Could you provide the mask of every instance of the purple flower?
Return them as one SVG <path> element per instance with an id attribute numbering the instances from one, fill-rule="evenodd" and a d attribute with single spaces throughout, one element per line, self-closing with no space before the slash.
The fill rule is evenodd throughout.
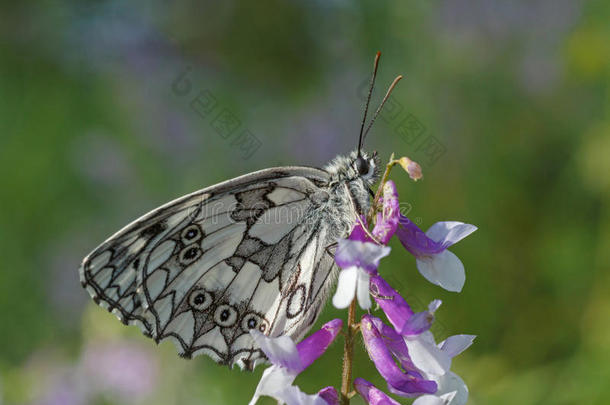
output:
<path id="1" fill-rule="evenodd" d="M 354 381 L 354 385 L 356 390 L 363 398 L 368 404 L 373 405 L 400 405 L 400 403 L 390 397 L 371 383 L 361 378 L 356 378 Z"/>
<path id="2" fill-rule="evenodd" d="M 378 305 L 384 312 L 390 322 L 397 331 L 401 331 L 405 323 L 414 313 L 403 297 L 399 295 L 397 291 L 392 288 L 381 276 L 377 275 L 370 278 L 370 289 Z"/>
<path id="3" fill-rule="evenodd" d="M 367 224 L 365 215 L 361 216 L 359 221 L 357 221 L 348 238 L 350 240 L 355 240 L 363 242 L 373 242 L 366 228 Z"/>
<path id="4" fill-rule="evenodd" d="M 396 161 L 396 162 L 401 165 L 404 170 L 408 173 L 409 177 L 415 181 L 419 180 L 423 177 L 421 168 L 419 164 L 406 157 L 403 157 Z"/>
<path id="5" fill-rule="evenodd" d="M 273 397 L 282 402 L 291 405 L 333 405 L 332 398 L 332 392 L 327 388 L 321 390 L 319 394 L 309 395 L 301 392 L 299 388 L 292 385 L 296 376 L 314 362 L 328 347 L 332 343 L 343 326 L 343 322 L 338 318 L 327 323 L 320 329 L 296 345 L 288 336 L 282 336 L 275 338 L 268 337 L 253 328 L 250 333 L 255 341 L 273 365 L 265 370 L 249 405 L 254 405 L 260 396 L 264 395 Z"/>
<path id="6" fill-rule="evenodd" d="M 339 396 L 337 391 L 334 387 L 330 386 L 322 389 L 318 392 L 318 396 L 324 399 L 328 405 L 339 405 L 340 401 L 339 400 Z"/>
<path id="7" fill-rule="evenodd" d="M 398 196 L 394 182 L 390 180 L 383 185 L 383 196 L 381 200 L 382 204 L 382 212 L 377 213 L 376 222 L 375 226 L 372 232 L 373 236 L 380 242 L 385 245 L 386 245 L 397 230 L 400 213 Z"/>
<path id="8" fill-rule="evenodd" d="M 388 388 L 392 393 L 404 396 L 413 396 L 414 394 L 433 393 L 437 391 L 437 384 L 433 381 L 426 380 L 422 376 L 415 368 L 409 367 L 411 362 L 405 361 L 401 361 L 402 370 L 396 363 L 394 357 L 388 346 L 387 341 L 393 341 L 393 349 L 400 353 L 399 359 L 408 359 L 408 354 L 405 347 L 400 345 L 400 337 L 396 334 L 385 336 L 381 333 L 376 325 L 382 323 L 379 319 L 368 315 L 363 315 L 361 322 L 361 329 L 363 338 L 368 354 L 379 372 L 388 384 Z"/>
<path id="9" fill-rule="evenodd" d="M 416 313 L 408 319 L 406 321 L 400 331 L 400 334 L 405 336 L 414 335 L 418 335 L 430 329 L 431 325 L 434 320 L 434 312 L 439 308 L 442 303 L 441 300 L 436 299 L 431 302 L 428 307 L 428 310 Z"/>
<path id="10" fill-rule="evenodd" d="M 348 239 L 339 239 L 338 243 L 338 247 L 335 254 L 335 261 L 342 269 L 340 273 L 336 291 L 332 301 L 334 306 L 338 308 L 347 308 L 356 296 L 361 309 L 369 309 L 371 305 L 369 293 L 369 281 L 371 274 L 376 274 L 380 259 L 388 255 L 390 251 L 389 247 L 378 245 L 374 243 L 360 241 L 364 236 L 361 224 L 357 224 Z"/>
<path id="11" fill-rule="evenodd" d="M 455 405 L 460 405 L 466 402 L 468 395 L 468 390 L 462 379 L 450 370 L 452 358 L 459 354 L 471 345 L 476 336 L 470 335 L 458 335 L 452 336 L 437 345 L 432 334 L 429 329 L 434 319 L 434 313 L 441 304 L 440 300 L 435 300 L 429 305 L 428 310 L 418 313 L 414 313 L 403 298 L 384 280 L 378 275 L 371 278 L 371 290 L 377 302 L 391 322 L 394 328 L 385 325 L 375 317 L 372 321 L 383 337 L 387 350 L 391 352 L 404 370 L 415 370 L 421 378 L 436 382 L 438 389 L 433 396 L 425 396 L 419 404 L 428 404 L 424 401 L 442 400 Z M 401 394 L 393 390 L 392 384 L 388 384 L 391 392 Z M 365 332 L 363 327 L 363 337 Z"/>
<path id="12" fill-rule="evenodd" d="M 405 248 L 416 257 L 416 264 L 419 271 L 427 280 L 450 291 L 460 292 L 465 282 L 465 273 L 463 264 L 456 255 L 446 249 L 475 231 L 477 227 L 473 225 L 452 221 L 438 222 L 431 226 L 426 233 L 414 224 L 406 217 L 401 215 L 398 228 L 396 232 L 398 237 Z"/>
<path id="13" fill-rule="evenodd" d="M 371 280 L 371 289 L 374 293 L 375 299 L 390 321 L 395 329 L 404 339 L 410 357 L 417 369 L 430 375 L 441 375 L 449 370 L 452 358 L 467 348 L 474 339 L 474 335 L 460 335 L 452 336 L 437 346 L 431 333 L 428 331 L 434 319 L 434 313 L 441 304 L 441 300 L 435 300 L 430 303 L 428 310 L 418 313 L 414 313 L 403 298 L 380 276 L 373 276 Z"/>
<path id="14" fill-rule="evenodd" d="M 414 313 L 404 299 L 379 275 L 374 275 L 370 281 L 372 291 L 376 301 L 388 318 L 397 332 L 404 336 L 418 335 L 428 330 L 431 326 L 434 319 L 434 312 L 441 306 L 442 300 L 433 300 L 429 305 L 428 310 L 417 313 Z"/>
<path id="15" fill-rule="evenodd" d="M 335 255 L 335 262 L 343 269 L 353 267 L 357 267 L 365 271 L 370 274 L 376 274 L 380 259 L 388 255 L 391 249 L 385 246 L 381 246 L 370 242 L 362 242 L 357 240 L 343 239 L 339 239 L 338 246 Z"/>
<path id="16" fill-rule="evenodd" d="M 387 325 L 378 318 L 372 317 L 371 320 L 384 339 L 387 348 L 396 359 L 403 370 L 417 371 L 409 356 L 407 347 L 403 338 L 392 327 Z"/>

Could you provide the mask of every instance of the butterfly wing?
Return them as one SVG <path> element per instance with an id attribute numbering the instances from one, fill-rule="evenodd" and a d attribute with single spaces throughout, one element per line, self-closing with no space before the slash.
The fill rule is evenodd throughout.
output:
<path id="1" fill-rule="evenodd" d="M 248 334 L 249 329 L 256 328 L 271 336 L 286 334 L 298 338 L 306 332 L 319 314 L 333 275 L 333 261 L 326 248 L 331 242 L 330 233 L 321 214 L 329 197 L 325 187 L 328 179 L 326 171 L 311 168 L 290 167 L 260 171 L 196 192 L 169 203 L 135 221 L 111 237 L 85 259 L 80 270 L 81 282 L 97 303 L 112 312 L 125 324 L 138 324 L 143 332 L 157 341 L 172 339 L 181 354 L 188 357 L 204 353 L 221 363 L 251 368 L 265 358 Z"/>

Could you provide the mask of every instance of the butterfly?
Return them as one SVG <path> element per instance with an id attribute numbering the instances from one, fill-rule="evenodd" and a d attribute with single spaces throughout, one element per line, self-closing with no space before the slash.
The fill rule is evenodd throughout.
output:
<path id="1" fill-rule="evenodd" d="M 377 155 L 362 151 L 362 141 L 400 76 L 392 84 L 367 129 L 363 131 L 379 59 L 377 53 L 357 149 L 345 156 L 338 156 L 323 168 L 293 166 L 264 169 L 205 188 L 172 201 L 137 219 L 110 237 L 84 259 L 79 271 L 81 283 L 96 303 L 114 314 L 125 324 L 137 324 L 144 334 L 158 342 L 168 339 L 174 342 L 181 356 L 189 358 L 204 353 L 218 363 L 250 370 L 267 359 L 248 333 L 252 328 L 272 337 L 287 335 L 296 340 L 301 339 L 313 325 L 325 304 L 339 271 L 334 262 L 333 251 L 338 238 L 345 238 L 357 220 L 371 208 L 371 187 L 379 178 Z"/>

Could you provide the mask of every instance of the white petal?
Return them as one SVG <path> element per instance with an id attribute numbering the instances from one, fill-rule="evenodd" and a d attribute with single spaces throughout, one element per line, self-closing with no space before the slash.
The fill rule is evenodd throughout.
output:
<path id="1" fill-rule="evenodd" d="M 463 334 L 461 335 L 455 335 L 448 338 L 444 341 L 439 344 L 438 347 L 452 358 L 463 352 L 465 350 L 471 345 L 476 337 L 475 335 L 467 335 Z"/>
<path id="2" fill-rule="evenodd" d="M 380 259 L 389 255 L 391 248 L 387 246 L 381 246 L 374 243 L 364 242 L 364 247 L 361 252 L 360 260 L 362 261 L 364 267 L 371 269 L 372 267 L 377 268 L 379 264 Z"/>
<path id="3" fill-rule="evenodd" d="M 374 270 L 378 267 L 380 259 L 386 256 L 390 253 L 391 248 L 386 246 L 382 246 L 369 242 L 363 242 L 355 240 L 343 239 L 339 239 L 337 250 L 335 253 L 335 260 L 340 267 L 347 268 L 353 265 L 360 265 L 366 268 L 370 271 Z"/>
<path id="4" fill-rule="evenodd" d="M 442 302 L 440 299 L 435 299 L 430 303 L 428 307 L 428 311 L 433 314 L 434 314 L 437 309 L 441 306 Z"/>
<path id="5" fill-rule="evenodd" d="M 356 291 L 356 286 L 358 274 L 358 267 L 349 267 L 340 271 L 338 281 L 337 288 L 332 300 L 334 306 L 340 309 L 347 308 L 354 298 Z"/>
<path id="6" fill-rule="evenodd" d="M 441 395 L 423 395 L 416 399 L 411 405 L 445 405 L 454 404 L 456 403 L 451 401 L 453 401 L 455 397 L 457 392 L 456 391 Z"/>
<path id="7" fill-rule="evenodd" d="M 446 250 L 440 253 L 430 256 L 421 257 L 416 260 L 416 264 L 419 271 L 426 279 L 432 283 L 440 286 L 447 290 L 455 292 L 460 292 L 465 282 L 465 272 L 463 264 L 457 256 L 448 250 Z"/>
<path id="8" fill-rule="evenodd" d="M 452 395 L 450 405 L 463 405 L 467 402 L 469 393 L 466 385 L 462 379 L 456 374 L 450 371 L 435 379 L 438 385 L 438 389 L 436 394 L 442 397 Z"/>
<path id="9" fill-rule="evenodd" d="M 442 222 L 438 222 L 431 226 L 426 232 L 426 236 L 435 241 L 440 242 L 447 247 L 453 245 L 473 232 L 477 230 L 477 227 L 473 225 L 455 221 L 446 221 Z"/>
<path id="10" fill-rule="evenodd" d="M 426 394 L 428 395 L 423 395 L 417 398 L 412 404 L 413 405 L 446 405 L 447 403 L 441 398 L 437 396 Z"/>
<path id="11" fill-rule="evenodd" d="M 254 405 L 260 396 L 269 396 L 274 397 L 287 387 L 291 385 L 296 377 L 296 375 L 291 374 L 284 368 L 274 365 L 265 370 L 257 387 L 254 396 L 248 405 Z"/>
<path id="12" fill-rule="evenodd" d="M 404 339 L 407 346 L 409 355 L 413 363 L 418 369 L 427 374 L 434 376 L 439 376 L 446 373 L 449 369 L 451 364 L 451 358 L 437 347 L 433 340 L 431 341 L 427 337 L 428 332 L 413 337 L 409 337 Z"/>
<path id="13" fill-rule="evenodd" d="M 321 397 L 316 394 L 312 395 L 309 395 L 303 392 L 296 386 L 290 386 L 286 387 L 274 397 L 276 399 L 289 405 L 327 405 L 326 401 Z"/>
<path id="14" fill-rule="evenodd" d="M 272 364 L 285 367 L 289 370 L 299 370 L 302 363 L 295 344 L 289 336 L 282 336 L 275 338 L 270 338 L 255 329 L 251 329 L 250 334 L 261 349 L 267 356 Z"/>
<path id="15" fill-rule="evenodd" d="M 357 296 L 358 302 L 361 308 L 366 310 L 371 307 L 370 290 L 370 277 L 369 273 L 363 270 L 358 270 L 357 291 Z"/>
<path id="16" fill-rule="evenodd" d="M 450 404 L 454 403 L 455 405 L 455 402 L 451 402 L 456 398 L 458 392 L 457 391 L 453 391 L 451 392 L 440 395 L 442 396 L 439 397 L 445 401 L 445 404 Z"/>

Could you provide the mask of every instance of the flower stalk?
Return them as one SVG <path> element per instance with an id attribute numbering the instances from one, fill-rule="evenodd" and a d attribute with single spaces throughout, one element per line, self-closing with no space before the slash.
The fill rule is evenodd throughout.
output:
<path id="1" fill-rule="evenodd" d="M 360 324 L 356 322 L 356 298 L 354 298 L 350 304 L 348 309 L 347 328 L 347 332 L 345 336 L 342 370 L 341 397 L 341 405 L 349 405 L 352 395 L 351 391 L 353 360 L 353 348 L 355 339 L 359 331 Z M 389 161 L 386 165 L 385 170 L 378 187 L 370 210 L 367 214 L 367 223 L 371 223 L 374 220 L 385 184 L 388 181 L 391 170 L 396 164 L 400 164 L 400 161 L 394 159 L 393 152 Z"/>
<path id="2" fill-rule="evenodd" d="M 345 338 L 342 371 L 341 398 L 341 405 L 349 405 L 350 399 L 350 390 L 352 378 L 353 352 L 353 343 L 358 330 L 355 320 L 356 308 L 356 299 L 353 299 L 348 309 L 347 330 Z"/>
<path id="3" fill-rule="evenodd" d="M 388 244 L 393 236 L 397 237 L 406 250 L 415 257 L 417 270 L 429 281 L 447 290 L 459 292 L 464 284 L 465 276 L 463 263 L 448 248 L 476 230 L 476 226 L 456 221 L 437 221 L 425 233 L 401 213 L 396 185 L 388 178 L 394 165 L 400 165 L 414 181 L 422 178 L 420 165 L 406 157 L 395 159 L 393 154 L 386 166 L 369 211 L 358 219 L 348 237 L 338 239 L 333 261 L 341 268 L 332 302 L 336 308 L 348 310 L 346 323 L 337 318 L 327 323 L 318 331 L 298 343 L 287 336 L 269 337 L 254 329 L 250 333 L 272 364 L 263 374 L 250 405 L 254 404 L 260 396 L 268 396 L 278 399 L 278 404 L 299 405 L 349 405 L 352 397 L 358 393 L 368 405 L 401 405 L 397 401 L 365 379 L 353 378 L 354 344 L 360 333 L 370 359 L 387 384 L 389 394 L 405 397 L 417 397 L 413 405 L 443 404 L 448 405 L 465 405 L 468 398 L 468 388 L 458 375 L 450 370 L 452 359 L 471 345 L 475 335 L 454 335 L 437 344 L 430 329 L 441 300 L 432 300 L 427 309 L 419 312 L 413 311 L 403 297 L 384 280 L 378 271 L 381 259 L 389 255 L 391 249 Z M 323 388 L 314 395 L 306 394 L 293 384 L 295 378 L 323 353 L 339 333 L 344 335 L 344 342 L 340 392 L 331 386 Z M 391 325 L 371 314 L 371 295 Z M 368 312 L 356 319 L 356 305 Z"/>

